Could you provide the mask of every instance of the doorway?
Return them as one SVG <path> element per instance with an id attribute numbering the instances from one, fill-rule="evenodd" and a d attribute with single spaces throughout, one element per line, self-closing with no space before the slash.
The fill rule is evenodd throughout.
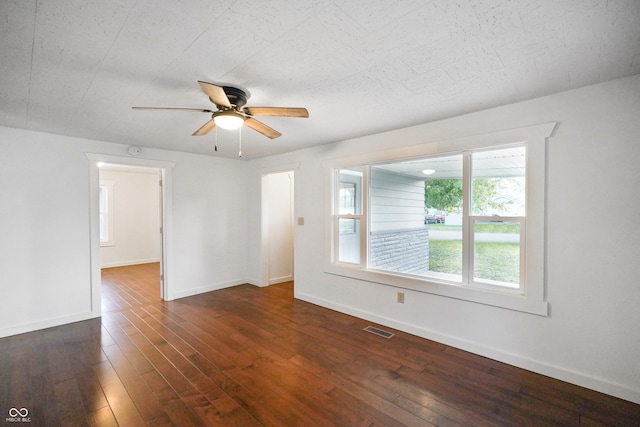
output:
<path id="1" fill-rule="evenodd" d="M 145 280 L 132 277 L 129 284 L 133 289 L 137 287 L 154 298 L 163 297 L 163 290 L 161 285 L 162 269 L 162 170 L 157 168 L 108 163 L 99 163 L 99 212 L 100 234 L 100 262 L 102 283 L 104 279 L 105 269 L 118 269 L 131 272 L 144 271 Z"/>
<path id="2" fill-rule="evenodd" d="M 133 157 L 127 157 L 104 154 L 84 153 L 89 160 L 89 167 L 90 233 L 91 313 L 96 317 L 101 316 L 101 264 L 99 194 L 99 163 L 105 163 L 132 166 L 138 166 L 159 169 L 162 183 L 160 190 L 161 196 L 160 209 L 162 213 L 161 226 L 162 232 L 160 262 L 161 267 L 160 288 L 159 294 L 163 300 L 174 300 L 171 283 L 172 247 L 171 233 L 173 221 L 172 208 L 172 169 L 176 163 L 171 162 Z"/>
<path id="3" fill-rule="evenodd" d="M 294 170 L 266 174 L 262 178 L 262 235 L 263 243 L 262 248 L 263 264 L 262 285 L 271 285 L 295 280 L 294 279 Z"/>

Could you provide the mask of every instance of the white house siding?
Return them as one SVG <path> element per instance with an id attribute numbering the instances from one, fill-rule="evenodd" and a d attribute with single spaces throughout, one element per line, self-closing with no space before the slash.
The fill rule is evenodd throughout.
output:
<path id="1" fill-rule="evenodd" d="M 424 228 L 424 181 L 413 177 L 392 173 L 372 167 L 371 173 L 370 198 L 371 232 Z"/>
<path id="2" fill-rule="evenodd" d="M 371 171 L 370 196 L 371 221 L 370 240 L 370 266 L 373 268 L 410 274 L 420 274 L 429 269 L 429 233 L 424 224 L 424 180 L 409 176 L 389 172 L 372 166 Z"/>

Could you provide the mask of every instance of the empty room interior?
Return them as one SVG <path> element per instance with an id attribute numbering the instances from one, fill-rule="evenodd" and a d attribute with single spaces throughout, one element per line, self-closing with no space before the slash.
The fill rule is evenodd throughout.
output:
<path id="1" fill-rule="evenodd" d="M 156 1 L 2 0 L 0 14 L 0 425 L 218 425 L 223 426 L 640 425 L 640 196 L 640 1 L 560 0 L 386 2 L 221 0 L 188 2 Z"/>

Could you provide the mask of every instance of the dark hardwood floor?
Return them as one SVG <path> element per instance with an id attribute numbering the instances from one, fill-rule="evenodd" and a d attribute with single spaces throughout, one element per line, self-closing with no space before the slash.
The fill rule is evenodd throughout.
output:
<path id="1" fill-rule="evenodd" d="M 640 426 L 640 406 L 378 325 L 373 325 L 397 334 L 389 340 L 363 331 L 368 322 L 293 299 L 293 283 L 261 288 L 245 285 L 169 302 L 159 300 L 158 264 L 103 269 L 103 318 L 0 339 L 0 424 L 25 425 L 8 421 L 10 408 L 29 410 L 30 425 L 57 426 L 89 425 L 152 426 L 218 425 L 223 426 L 451 426 L 601 425 Z"/>

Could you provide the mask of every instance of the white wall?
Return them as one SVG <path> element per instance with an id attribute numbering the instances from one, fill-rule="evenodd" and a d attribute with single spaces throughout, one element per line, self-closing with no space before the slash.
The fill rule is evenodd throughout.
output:
<path id="1" fill-rule="evenodd" d="M 0 312 L 0 336 L 23 332 L 62 319 L 79 320 L 91 312 L 88 197 L 89 193 L 87 162 L 78 144 L 66 139 L 0 127 L 0 300 L 3 306 Z"/>
<path id="2" fill-rule="evenodd" d="M 114 182 L 113 193 L 113 214 L 114 244 L 109 246 L 102 246 L 100 251 L 101 259 L 101 267 L 105 268 L 147 263 L 160 261 L 160 201 L 159 176 L 158 169 L 145 169 L 140 168 L 136 170 L 119 171 L 100 169 L 100 180 L 108 180 Z"/>
<path id="3" fill-rule="evenodd" d="M 4 302 L 0 315 L 0 337 L 98 316 L 100 307 L 91 298 L 90 219 L 90 192 L 89 185 L 91 162 L 84 153 L 94 153 L 128 157 L 126 145 L 87 140 L 8 128 L 0 126 L 0 301 Z M 140 158 L 174 163 L 172 170 L 172 220 L 167 274 L 171 293 L 169 299 L 246 282 L 247 270 L 246 246 L 247 238 L 247 162 L 236 160 L 143 148 Z"/>
<path id="4" fill-rule="evenodd" d="M 296 161 L 295 217 L 305 217 L 305 226 L 295 225 L 295 293 L 296 297 L 548 375 L 640 403 L 640 286 L 640 228 L 638 224 L 640 200 L 636 193 L 640 187 L 640 75 L 428 124 L 253 161 L 256 171 Z M 405 289 L 405 304 L 396 304 L 396 288 L 332 275 L 324 273 L 322 251 L 325 240 L 326 191 L 322 161 L 460 137 L 556 121 L 560 123 L 548 143 L 547 186 L 547 208 L 546 293 L 551 315 L 544 317 Z M 253 233 L 251 276 L 259 267 L 259 223 L 253 223 Z M 256 213 L 260 207 L 254 200 L 250 209 Z M 255 178 L 252 187 L 259 185 Z"/>

